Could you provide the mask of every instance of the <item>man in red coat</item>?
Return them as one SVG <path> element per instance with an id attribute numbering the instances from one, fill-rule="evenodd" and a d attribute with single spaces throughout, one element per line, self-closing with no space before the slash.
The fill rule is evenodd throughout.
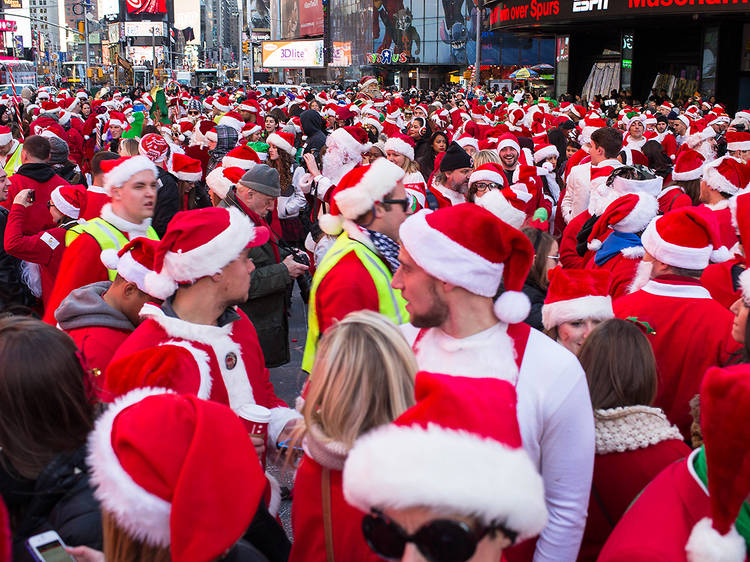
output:
<path id="1" fill-rule="evenodd" d="M 439 165 L 439 172 L 434 179 L 431 185 L 427 187 L 426 201 L 429 208 L 434 209 L 447 207 L 465 202 L 465 195 L 468 190 L 468 181 L 473 169 L 472 159 L 461 146 L 453 141 L 442 156 Z"/>
<path id="2" fill-rule="evenodd" d="M 157 174 L 155 165 L 143 155 L 102 161 L 102 168 L 106 171 L 104 188 L 112 194 L 112 203 L 104 205 L 100 216 L 68 231 L 66 238 L 66 248 L 52 294 L 44 318 L 46 322 L 55 325 L 54 312 L 64 298 L 74 289 L 99 281 L 114 280 L 116 270 L 105 267 L 100 258 L 102 252 L 109 249 L 118 251 L 135 237 L 145 236 L 156 241 L 158 236 L 151 226 L 151 218 L 154 212 L 157 188 L 156 178 Z"/>
<path id="3" fill-rule="evenodd" d="M 27 215 L 24 224 L 24 234 L 35 234 L 43 230 L 47 230 L 56 226 L 47 205 L 50 200 L 51 193 L 57 186 L 69 184 L 64 179 L 57 175 L 48 163 L 50 155 L 50 144 L 47 138 L 37 135 L 33 135 L 26 138 L 22 147 L 21 158 L 22 165 L 10 179 L 10 183 L 8 191 L 8 201 L 14 201 L 17 194 L 24 189 L 34 189 L 34 201 L 27 210 Z"/>
<path id="4" fill-rule="evenodd" d="M 700 419 L 704 446 L 696 450 L 685 460 L 668 467 L 647 487 L 618 523 L 601 552 L 598 562 L 652 561 L 657 562 L 743 562 L 747 560 L 747 546 L 750 542 L 750 507 L 747 500 L 750 494 L 750 453 L 745 445 L 750 439 L 745 421 L 750 404 L 750 372 L 747 363 L 722 369 L 717 367 L 707 370 L 701 389 L 701 408 Z"/>
<path id="5" fill-rule="evenodd" d="M 111 364 L 149 347 L 164 346 L 166 355 L 171 346 L 180 346 L 191 353 L 196 368 L 192 370 L 181 369 L 175 372 L 173 379 L 159 381 L 160 385 L 225 404 L 237 411 L 246 405 L 255 404 L 271 409 L 268 431 L 268 443 L 278 443 L 289 435 L 300 416 L 277 397 L 271 383 L 255 329 L 245 314 L 235 307 L 247 300 L 254 266 L 249 257 L 250 248 L 267 243 L 270 234 L 267 228 L 255 228 L 247 217 L 238 209 L 206 208 L 176 213 L 156 251 L 153 269 L 158 273 L 145 276 L 145 287 L 152 296 L 165 299 L 160 307 L 153 304 L 145 304 L 140 314 L 145 319 L 118 349 Z M 145 379 L 130 376 L 113 378 L 109 369 L 104 388 L 115 397 L 140 386 L 152 384 L 146 372 L 142 373 Z M 254 438 L 256 449 L 261 452 L 265 445 L 262 439 Z"/>
<path id="6" fill-rule="evenodd" d="M 725 156 L 706 165 L 700 187 L 700 198 L 706 208 L 711 210 L 715 216 L 718 224 L 722 245 L 729 249 L 733 248 L 738 240 L 736 231 L 732 221 L 729 198 L 736 195 L 750 183 L 750 166 L 740 162 L 729 156 Z"/>
<path id="7" fill-rule="evenodd" d="M 708 367 L 724 364 L 739 346 L 731 337 L 733 315 L 711 297 L 709 293 L 700 283 L 700 276 L 707 266 L 714 250 L 720 246 L 718 227 L 712 214 L 696 208 L 680 208 L 658 218 L 651 222 L 642 235 L 642 241 L 645 252 L 634 282 L 634 292 L 615 301 L 613 307 L 616 317 L 635 317 L 650 324 L 655 333 L 648 336 L 656 358 L 659 374 L 659 384 L 654 406 L 662 408 L 670 421 L 678 427 L 687 439 L 690 435 L 689 401 L 698 393 L 703 375 Z"/>

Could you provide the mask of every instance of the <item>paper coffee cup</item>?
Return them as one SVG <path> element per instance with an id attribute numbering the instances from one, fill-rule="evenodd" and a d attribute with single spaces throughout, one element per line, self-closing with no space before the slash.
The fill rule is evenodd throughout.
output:
<path id="1" fill-rule="evenodd" d="M 271 417 L 271 413 L 269 409 L 256 404 L 245 404 L 235 411 L 240 418 L 251 436 L 262 437 L 266 442 L 268 431 L 268 426 Z M 260 459 L 262 465 L 265 469 L 266 459 L 265 451 L 262 459 Z"/>

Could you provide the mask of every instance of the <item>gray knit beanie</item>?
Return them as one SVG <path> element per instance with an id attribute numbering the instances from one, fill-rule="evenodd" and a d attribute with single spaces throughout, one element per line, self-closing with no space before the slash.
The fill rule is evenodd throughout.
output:
<path id="1" fill-rule="evenodd" d="M 256 191 L 272 197 L 279 197 L 281 194 L 279 174 L 277 170 L 265 164 L 256 164 L 243 175 L 239 182 L 239 184 Z"/>

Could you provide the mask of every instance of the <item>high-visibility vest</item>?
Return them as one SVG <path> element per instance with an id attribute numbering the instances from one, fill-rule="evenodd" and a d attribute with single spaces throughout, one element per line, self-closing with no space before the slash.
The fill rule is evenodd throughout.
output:
<path id="1" fill-rule="evenodd" d="M 302 365 L 303 370 L 310 372 L 313 364 L 320 335 L 320 327 L 316 309 L 316 292 L 322 280 L 339 262 L 344 257 L 353 251 L 369 273 L 377 291 L 379 303 L 379 312 L 397 324 L 409 322 L 409 315 L 405 308 L 406 302 L 399 290 L 391 288 L 392 274 L 379 256 L 362 243 L 352 240 L 344 231 L 326 254 L 322 262 L 316 269 L 309 298 L 308 330 Z M 347 298 L 344 294 L 340 298 Z"/>
<path id="2" fill-rule="evenodd" d="M 75 239 L 82 233 L 86 233 L 92 236 L 96 240 L 102 251 L 109 249 L 113 249 L 117 252 L 130 242 L 126 236 L 118 229 L 100 217 L 97 217 L 85 223 L 77 225 L 67 231 L 65 241 L 66 247 L 70 246 Z M 146 237 L 152 240 L 159 240 L 158 235 L 150 225 L 146 233 Z M 114 281 L 118 270 L 108 269 L 108 277 L 110 281 Z"/>
<path id="3" fill-rule="evenodd" d="M 21 165 L 21 154 L 23 146 L 20 142 L 17 148 L 7 161 L 3 168 L 6 173 L 8 177 L 12 176 L 18 169 Z"/>

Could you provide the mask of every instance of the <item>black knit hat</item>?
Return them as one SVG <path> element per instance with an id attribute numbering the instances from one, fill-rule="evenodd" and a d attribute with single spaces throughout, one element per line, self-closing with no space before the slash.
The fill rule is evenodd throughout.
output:
<path id="1" fill-rule="evenodd" d="M 470 168 L 473 166 L 472 159 L 460 145 L 454 141 L 450 143 L 440 163 L 440 167 L 439 168 L 441 172 L 450 171 L 462 168 Z"/>

